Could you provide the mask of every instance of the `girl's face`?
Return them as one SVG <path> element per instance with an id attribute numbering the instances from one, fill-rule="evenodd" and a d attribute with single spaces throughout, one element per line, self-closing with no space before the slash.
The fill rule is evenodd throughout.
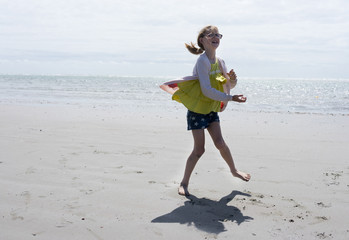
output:
<path id="1" fill-rule="evenodd" d="M 204 35 L 200 40 L 203 45 L 206 51 L 207 50 L 216 50 L 218 47 L 220 43 L 220 38 L 221 40 L 222 36 L 223 35 L 219 34 L 218 30 L 213 30 Z"/>

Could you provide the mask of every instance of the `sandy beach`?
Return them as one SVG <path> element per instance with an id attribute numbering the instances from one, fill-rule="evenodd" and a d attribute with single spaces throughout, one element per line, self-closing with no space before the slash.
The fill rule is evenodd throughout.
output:
<path id="1" fill-rule="evenodd" d="M 179 114 L 155 114 L 134 112 L 121 112 L 114 108 L 72 105 L 35 104 L 0 104 L 0 193 L 0 240 L 38 239 L 241 239 L 349 239 L 348 209 L 349 203 L 349 117 L 341 115 L 236 112 L 228 115 L 220 114 L 223 134 L 232 151 L 237 168 L 252 175 L 251 181 L 247 183 L 233 177 L 208 137 L 206 143 L 206 151 L 194 171 L 189 188 L 192 195 L 188 198 L 177 195 L 177 188 L 181 179 L 186 159 L 192 148 L 191 132 L 186 131 L 185 110 Z"/>

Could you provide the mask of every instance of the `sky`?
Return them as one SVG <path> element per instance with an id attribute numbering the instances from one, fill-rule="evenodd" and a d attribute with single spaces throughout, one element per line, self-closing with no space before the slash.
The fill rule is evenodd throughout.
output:
<path id="1" fill-rule="evenodd" d="M 78 75 L 151 76 L 190 76 L 197 57 L 186 50 L 184 43 L 196 42 L 198 31 L 208 25 L 216 25 L 223 36 L 216 54 L 224 59 L 228 69 L 233 68 L 239 77 L 264 78 L 336 78 L 349 79 L 349 1 L 345 0 L 194 0 L 187 1 L 178 0 L 41 0 L 0 0 L 0 74 L 45 74 Z"/>

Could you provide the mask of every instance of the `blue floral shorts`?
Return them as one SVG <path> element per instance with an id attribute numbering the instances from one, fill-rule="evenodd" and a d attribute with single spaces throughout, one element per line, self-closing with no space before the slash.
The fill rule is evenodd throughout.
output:
<path id="1" fill-rule="evenodd" d="M 193 112 L 188 110 L 187 117 L 187 128 L 188 130 L 205 129 L 213 122 L 220 122 L 219 117 L 217 112 L 213 112 L 206 114 L 201 114 Z"/>

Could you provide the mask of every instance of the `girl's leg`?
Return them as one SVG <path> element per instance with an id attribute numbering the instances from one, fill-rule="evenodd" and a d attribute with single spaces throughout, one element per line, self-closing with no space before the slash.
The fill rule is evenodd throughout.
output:
<path id="1" fill-rule="evenodd" d="M 199 129 L 201 130 L 192 130 L 192 133 L 194 141 L 194 147 L 192 152 L 188 158 L 186 164 L 184 175 L 179 188 L 178 191 L 179 194 L 188 196 L 189 195 L 188 188 L 189 180 L 193 170 L 200 157 L 202 156 L 205 150 L 205 137 L 204 130 Z"/>
<path id="2" fill-rule="evenodd" d="M 207 128 L 216 147 L 220 152 L 221 155 L 228 165 L 233 176 L 237 177 L 245 181 L 249 181 L 251 177 L 250 178 L 250 174 L 238 171 L 235 166 L 229 147 L 226 144 L 222 136 L 221 130 L 219 122 L 212 122 L 208 128 Z"/>

